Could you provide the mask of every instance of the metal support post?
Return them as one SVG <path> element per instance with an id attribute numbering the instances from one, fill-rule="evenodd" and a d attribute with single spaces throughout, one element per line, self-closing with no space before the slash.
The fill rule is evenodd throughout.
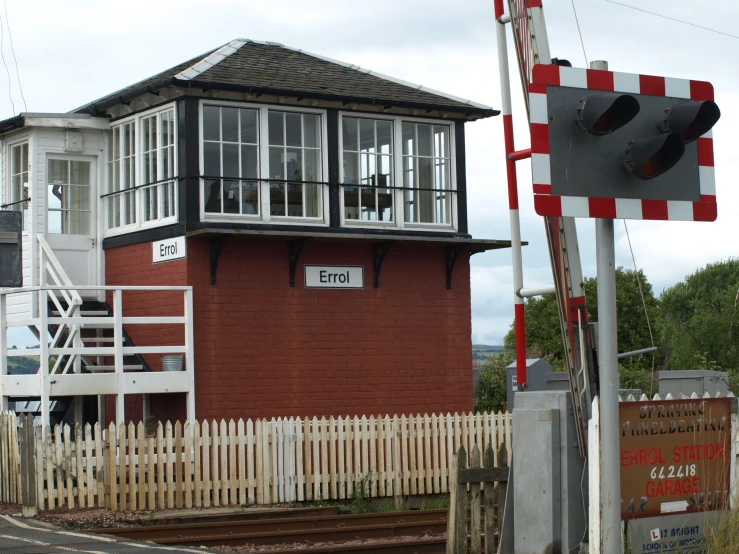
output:
<path id="1" fill-rule="evenodd" d="M 185 337 L 185 367 L 188 377 L 188 391 L 186 395 L 187 421 L 192 425 L 195 421 L 195 390 L 194 367 L 194 312 L 193 293 L 192 289 L 187 289 L 184 294 Z"/>
<path id="2" fill-rule="evenodd" d="M 522 248 L 521 242 L 517 184 L 517 176 L 515 162 L 508 155 L 515 152 L 513 129 L 509 69 L 507 55 L 507 44 L 504 15 L 503 0 L 495 0 L 494 5 L 496 21 L 496 33 L 501 92 L 501 109 L 503 122 L 506 157 L 506 168 L 508 188 L 511 241 L 516 348 L 516 372 L 517 382 L 521 390 L 525 390 L 527 381 L 526 360 L 526 346 L 524 312 L 524 300 L 517 294 L 523 287 Z"/>
<path id="3" fill-rule="evenodd" d="M 595 223 L 596 233 L 598 322 L 599 346 L 598 350 L 600 385 L 601 478 L 600 483 L 601 490 L 602 554 L 621 554 L 620 484 L 618 417 L 618 394 L 619 386 L 617 332 L 614 221 L 610 219 L 597 219 Z"/>
<path id="4" fill-rule="evenodd" d="M 124 397 L 125 379 L 123 369 L 123 340 L 122 317 L 122 290 L 113 290 L 114 342 L 114 365 L 117 378 L 116 403 L 116 423 L 125 423 L 125 412 Z"/>
<path id="5" fill-rule="evenodd" d="M 39 301 L 38 306 L 39 320 L 40 369 L 39 373 L 41 393 L 40 396 L 40 407 L 41 423 L 44 428 L 50 424 L 50 397 L 49 352 L 48 308 L 47 291 L 45 290 L 46 282 L 44 275 L 46 271 L 45 258 L 44 253 L 42 248 L 41 255 L 42 259 L 41 264 L 42 270 L 42 288 L 38 293 Z"/>

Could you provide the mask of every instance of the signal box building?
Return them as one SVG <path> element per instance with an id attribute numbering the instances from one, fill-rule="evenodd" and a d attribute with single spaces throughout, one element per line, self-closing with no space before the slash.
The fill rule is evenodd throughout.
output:
<path id="1" fill-rule="evenodd" d="M 23 211 L 24 288 L 5 296 L 6 325 L 48 325 L 52 336 L 67 322 L 69 327 L 37 351 L 52 367 L 40 386 L 0 373 L 4 403 L 39 399 L 42 416 L 46 400 L 63 407 L 76 404 L 78 418 L 137 421 L 147 412 L 161 419 L 338 415 L 460 411 L 472 409 L 470 255 L 509 246 L 509 241 L 474 239 L 468 233 L 465 164 L 465 124 L 499 113 L 489 107 L 275 43 L 237 40 L 65 114 L 24 113 L 0 123 L 2 138 L 2 198 L 5 209 Z M 181 373 L 174 372 L 161 344 L 184 357 Z M 55 290 L 38 291 L 60 282 L 75 285 L 68 299 Z M 63 318 L 78 296 L 82 303 L 74 317 Z M 104 332 L 108 318 L 123 331 Z"/>

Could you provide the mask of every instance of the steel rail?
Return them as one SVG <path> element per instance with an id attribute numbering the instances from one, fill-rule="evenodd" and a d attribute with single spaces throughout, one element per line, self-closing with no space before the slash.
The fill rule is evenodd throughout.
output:
<path id="1" fill-rule="evenodd" d="M 444 554 L 446 550 L 446 537 L 430 537 L 423 539 L 376 542 L 366 542 L 359 544 L 335 544 L 310 547 L 300 547 L 281 550 L 270 550 L 268 554 L 351 554 L 359 552 L 364 553 L 393 554 Z"/>
<path id="2" fill-rule="evenodd" d="M 105 534 L 136 540 L 152 541 L 162 544 L 206 544 L 198 541 L 207 540 L 209 544 L 228 544 L 214 541 L 238 538 L 242 542 L 253 542 L 251 538 L 270 541 L 270 537 L 277 538 L 276 542 L 260 542 L 259 544 L 285 543 L 285 533 L 295 534 L 296 538 L 291 542 L 302 542 L 298 535 L 312 533 L 323 534 L 346 530 L 359 531 L 367 530 L 372 537 L 381 536 L 393 536 L 392 532 L 393 528 L 401 529 L 408 534 L 422 534 L 428 529 L 439 526 L 439 532 L 446 532 L 447 509 L 353 515 L 336 515 L 244 521 L 224 521 L 204 523 L 148 526 L 90 530 L 90 532 Z M 331 540 L 311 537 L 312 541 Z M 373 533 L 377 530 L 386 533 L 379 535 Z"/>

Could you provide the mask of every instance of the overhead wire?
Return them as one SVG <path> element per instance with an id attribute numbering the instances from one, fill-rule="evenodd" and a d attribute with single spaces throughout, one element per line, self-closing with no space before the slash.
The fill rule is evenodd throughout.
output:
<path id="1" fill-rule="evenodd" d="M 4 55 L 3 48 L 4 38 L 3 21 L 0 15 L 0 55 L 8 77 L 8 83 L 9 97 L 12 108 L 13 113 L 14 117 L 16 114 L 14 104 L 12 97 L 12 82 L 9 70 Z"/>
<path id="2" fill-rule="evenodd" d="M 16 71 L 17 79 L 21 97 L 24 105 L 24 109 L 27 113 L 28 109 L 23 92 L 22 87 L 17 59 L 15 54 L 12 36 L 7 9 L 7 5 L 6 0 L 3 0 L 5 16 L 5 24 L 6 24 L 9 36 L 10 44 Z"/>
<path id="3" fill-rule="evenodd" d="M 575 5 L 574 0 L 571 0 L 574 15 L 581 44 L 582 49 L 585 60 L 586 67 L 589 65 L 584 44 L 583 38 L 580 27 L 577 13 Z"/>
<path id="4" fill-rule="evenodd" d="M 630 5 L 621 3 L 614 0 L 603 0 L 606 2 L 643 12 L 648 14 L 666 19 L 683 24 L 695 27 L 700 29 L 719 34 L 735 39 L 739 39 L 739 36 L 728 33 L 679 19 L 662 14 L 650 11 Z"/>

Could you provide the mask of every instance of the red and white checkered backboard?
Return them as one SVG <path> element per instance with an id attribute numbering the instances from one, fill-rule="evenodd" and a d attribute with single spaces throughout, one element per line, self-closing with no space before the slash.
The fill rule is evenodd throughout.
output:
<path id="1" fill-rule="evenodd" d="M 546 91 L 548 86 L 576 88 L 688 99 L 696 101 L 714 100 L 713 86 L 707 82 L 559 66 L 536 64 L 533 69 L 533 78 L 529 90 L 532 177 L 535 209 L 538 215 L 589 218 L 607 218 L 653 220 L 715 221 L 717 213 L 712 135 L 710 131 L 697 140 L 700 189 L 700 201 L 631 199 L 627 198 L 603 198 L 579 196 L 558 196 L 551 193 L 549 126 Z"/>

